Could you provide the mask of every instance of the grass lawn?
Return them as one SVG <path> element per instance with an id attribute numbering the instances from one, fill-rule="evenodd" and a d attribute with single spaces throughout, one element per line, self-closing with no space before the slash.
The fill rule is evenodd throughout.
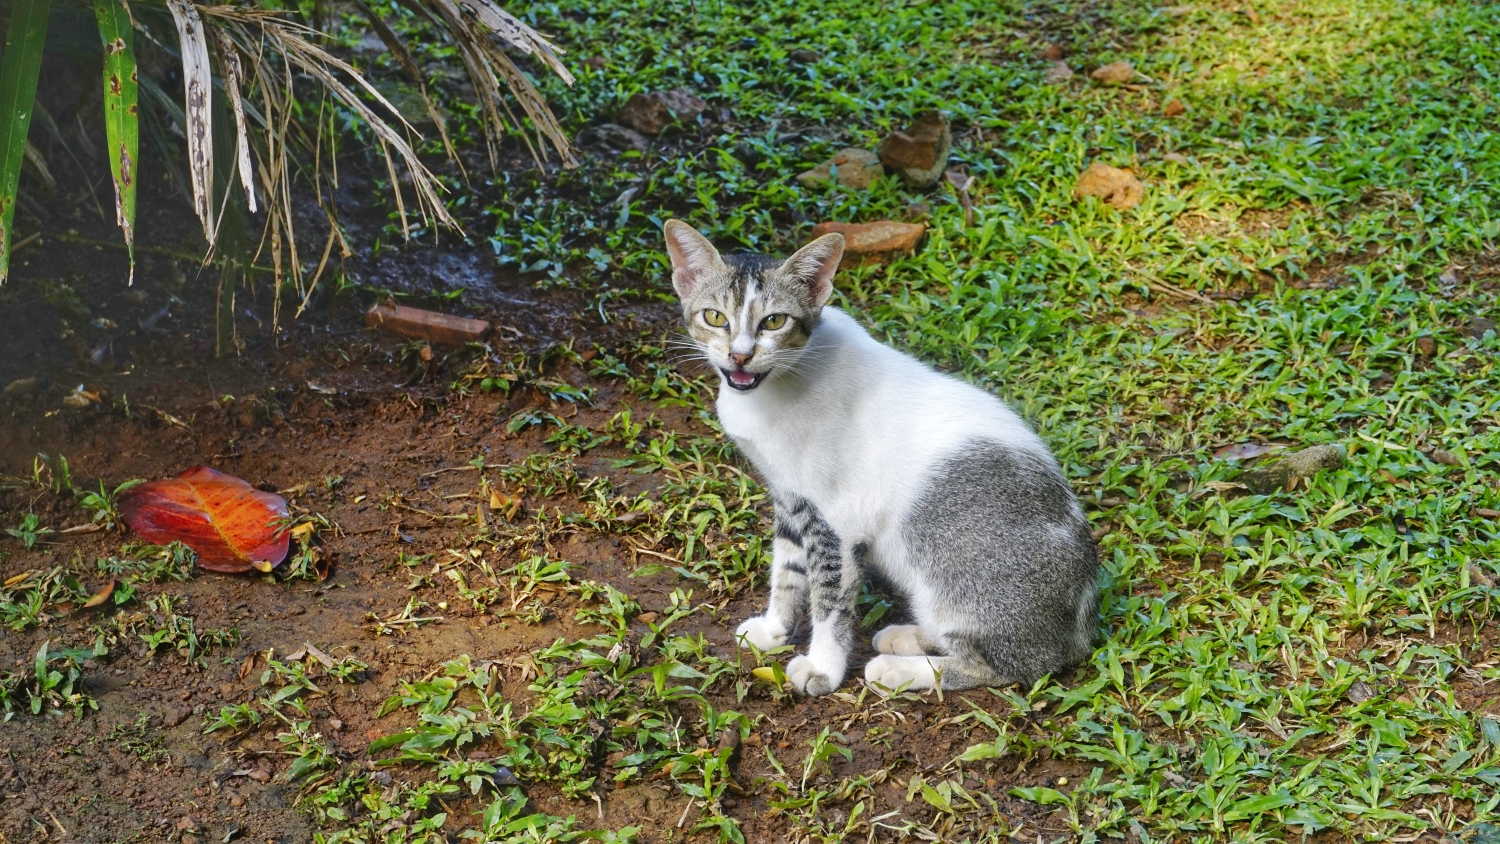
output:
<path id="1" fill-rule="evenodd" d="M 518 0 L 509 6 L 568 50 L 578 84 L 542 83 L 561 120 L 574 131 L 609 118 L 633 92 L 686 86 L 710 102 L 701 128 L 674 129 L 649 153 L 599 158 L 558 177 L 516 171 L 457 195 L 503 262 L 537 273 L 542 285 L 588 289 L 606 317 L 617 302 L 669 294 L 658 226 L 677 215 L 726 247 L 788 253 L 819 220 L 903 219 L 914 201 L 931 205 L 923 248 L 887 266 L 841 271 L 835 300 L 891 343 L 1008 399 L 1057 452 L 1097 527 L 1107 586 L 1098 650 L 1077 672 L 1027 688 L 883 698 L 856 679 L 831 699 L 798 703 L 775 685 L 787 654 L 734 657 L 727 633 L 766 597 L 769 502 L 712 426 L 712 383 L 671 367 L 662 327 L 653 346 L 603 349 L 577 364 L 607 399 L 598 423 L 577 424 L 539 409 L 510 418 L 515 432 L 547 435 L 536 456 L 490 473 L 496 487 L 572 497 L 454 542 L 455 555 L 488 553 L 505 562 L 434 583 L 421 600 L 469 601 L 519 625 L 551 623 L 527 601 L 552 589 L 578 599 L 577 623 L 534 655 L 527 697 L 501 701 L 481 653 L 430 654 L 448 667 L 405 685 L 387 706 L 397 730 L 370 748 L 398 777 L 395 787 L 358 764 L 330 764 L 279 691 L 303 681 L 285 674 L 268 680 L 257 729 L 243 716 L 218 728 L 270 730 L 324 773 L 300 797 L 334 841 L 436 841 L 465 829 L 480 840 L 632 840 L 1222 841 L 1495 840 L 1500 822 L 1500 402 L 1496 297 L 1500 281 L 1500 21 L 1493 4 L 1431 0 L 1256 0 L 1252 3 L 974 2 Z M 972 224 L 949 188 L 914 194 L 889 176 L 867 191 L 804 188 L 792 177 L 847 146 L 871 147 L 923 108 L 942 108 L 955 120 L 953 164 L 974 176 Z M 672 579 L 665 598 L 623 581 L 611 586 L 533 549 L 570 532 L 634 538 L 645 577 Z M 1346 463 L 1268 496 L 1244 488 L 1245 445 L 1305 446 L 1339 446 Z M 1077 176 L 1094 160 L 1135 171 L 1146 199 L 1127 212 L 1071 195 Z M 658 826 L 636 830 L 606 811 L 611 792 L 648 786 L 669 795 Z M 566 402 L 588 397 L 519 360 L 507 377 Z M 482 815 L 438 817 L 440 797 L 484 793 Z M 1125 87 L 1091 81 L 1088 71 L 1124 59 L 1139 75 Z M 524 785 L 560 795 L 544 812 L 493 773 L 502 765 Z M 651 493 L 617 495 L 608 472 L 654 477 Z M 1049 46 L 1077 73 L 1049 83 Z M 434 42 L 416 50 L 423 62 L 452 60 Z M 866 641 L 886 605 L 868 596 Z M 454 386 L 497 386 L 492 370 Z M 471 118 L 453 130 L 479 144 Z"/>

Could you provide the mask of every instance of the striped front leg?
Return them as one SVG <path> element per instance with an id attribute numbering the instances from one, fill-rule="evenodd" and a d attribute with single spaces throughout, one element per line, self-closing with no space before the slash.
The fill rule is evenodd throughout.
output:
<path id="1" fill-rule="evenodd" d="M 809 603 L 808 556 L 806 547 L 809 516 L 816 513 L 804 499 L 788 496 L 776 498 L 775 531 L 772 548 L 773 554 L 770 601 L 765 614 L 747 619 L 735 632 L 738 638 L 762 650 L 786 644 L 801 618 L 807 615 Z"/>

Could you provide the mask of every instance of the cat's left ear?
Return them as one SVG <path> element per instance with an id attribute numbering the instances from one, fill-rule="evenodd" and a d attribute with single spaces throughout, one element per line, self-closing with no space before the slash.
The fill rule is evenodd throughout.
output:
<path id="1" fill-rule="evenodd" d="M 671 219 L 664 224 L 665 243 L 673 269 L 672 282 L 681 299 L 688 299 L 703 279 L 726 268 L 718 252 L 708 240 L 691 226 L 679 220 Z"/>
<path id="2" fill-rule="evenodd" d="M 845 247 L 843 234 L 830 233 L 814 240 L 789 257 L 780 268 L 780 272 L 807 285 L 814 309 L 821 308 L 831 295 L 833 277 L 840 263 Z"/>

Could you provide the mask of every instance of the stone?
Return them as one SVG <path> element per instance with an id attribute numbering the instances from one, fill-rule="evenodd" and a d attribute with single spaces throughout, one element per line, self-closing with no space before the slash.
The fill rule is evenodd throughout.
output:
<path id="1" fill-rule="evenodd" d="M 606 69 L 608 64 L 607 60 L 601 55 L 595 55 L 584 61 L 584 65 L 596 71 L 602 71 Z"/>
<path id="2" fill-rule="evenodd" d="M 818 166 L 798 175 L 797 180 L 805 186 L 810 187 L 827 184 L 833 180 L 836 171 L 838 184 L 854 190 L 867 190 L 884 172 L 879 156 L 866 150 L 854 148 L 846 148 Z"/>
<path id="3" fill-rule="evenodd" d="M 1065 83 L 1074 76 L 1074 72 L 1070 66 L 1064 61 L 1059 60 L 1050 65 L 1044 76 L 1044 81 L 1048 84 L 1055 85 Z"/>
<path id="4" fill-rule="evenodd" d="M 19 398 L 35 392 L 42 385 L 42 380 L 35 377 L 23 377 L 15 380 L 6 385 L 3 392 L 6 397 Z"/>
<path id="5" fill-rule="evenodd" d="M 817 224 L 813 229 L 812 236 L 817 237 L 836 232 L 845 237 L 845 250 L 840 266 L 845 267 L 884 263 L 892 259 L 913 252 L 928 228 L 922 223 L 906 223 L 886 220 L 860 224 L 825 222 Z"/>
<path id="6" fill-rule="evenodd" d="M 1186 113 L 1187 109 L 1184 103 L 1178 98 L 1173 98 L 1166 103 L 1163 108 L 1163 114 L 1168 117 L 1175 117 Z"/>
<path id="7" fill-rule="evenodd" d="M 1433 337 L 1424 335 L 1416 339 L 1416 346 L 1418 351 L 1422 356 L 1430 358 L 1435 356 L 1437 351 L 1436 343 Z"/>
<path id="8" fill-rule="evenodd" d="M 578 136 L 578 145 L 583 148 L 603 151 L 616 155 L 632 150 L 644 153 L 649 149 L 650 142 L 648 138 L 633 129 L 612 122 L 584 129 Z"/>
<path id="9" fill-rule="evenodd" d="M 684 87 L 667 91 L 637 93 L 630 98 L 621 113 L 620 122 L 645 135 L 657 135 L 673 122 L 691 120 L 707 109 L 707 103 Z"/>
<path id="10" fill-rule="evenodd" d="M 1135 72 L 1132 64 L 1126 61 L 1118 61 L 1098 68 L 1090 74 L 1093 79 L 1108 85 L 1124 84 L 1134 78 Z"/>
<path id="11" fill-rule="evenodd" d="M 801 48 L 792 50 L 788 54 L 788 60 L 795 65 L 803 65 L 814 64 L 820 61 L 822 57 L 818 52 L 809 49 Z"/>
<path id="12" fill-rule="evenodd" d="M 1303 449 L 1263 468 L 1258 468 L 1245 472 L 1238 480 L 1254 493 L 1267 495 L 1290 488 L 1321 470 L 1339 468 L 1345 463 L 1344 451 L 1335 445 L 1319 445 Z"/>
<path id="13" fill-rule="evenodd" d="M 1130 170 L 1116 168 L 1095 160 L 1081 175 L 1072 193 L 1075 199 L 1091 196 L 1100 198 L 1118 210 L 1127 210 L 1140 204 L 1144 197 L 1144 185 Z"/>
<path id="14" fill-rule="evenodd" d="M 1496 321 L 1483 317 L 1472 317 L 1467 321 L 1462 330 L 1465 335 L 1475 338 L 1482 338 L 1488 333 L 1496 330 Z"/>
<path id="15" fill-rule="evenodd" d="M 1433 448 L 1429 453 L 1429 457 L 1436 463 L 1443 465 L 1458 467 L 1463 465 L 1459 457 L 1453 453 L 1447 450 L 1439 448 Z"/>
<path id="16" fill-rule="evenodd" d="M 1063 59 L 1065 52 L 1061 44 L 1049 43 L 1045 48 L 1038 53 L 1038 57 L 1043 60 L 1054 62 Z"/>
<path id="17" fill-rule="evenodd" d="M 948 118 L 941 110 L 929 110 L 919 113 L 907 130 L 894 132 L 883 141 L 877 150 L 881 162 L 888 168 L 899 175 L 908 186 L 922 190 L 936 185 L 942 177 L 952 145 L 952 135 Z"/>

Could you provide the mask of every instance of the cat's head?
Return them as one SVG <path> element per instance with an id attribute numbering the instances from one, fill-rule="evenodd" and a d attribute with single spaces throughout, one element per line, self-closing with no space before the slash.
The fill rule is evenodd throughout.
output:
<path id="1" fill-rule="evenodd" d="M 743 392 L 755 389 L 769 375 L 792 368 L 809 338 L 832 291 L 832 279 L 844 251 L 844 236 L 834 233 L 817 238 L 783 261 L 760 255 L 721 255 L 699 232 L 679 220 L 667 220 L 663 230 L 673 269 L 672 282 L 680 298 L 689 334 L 729 387 Z"/>

